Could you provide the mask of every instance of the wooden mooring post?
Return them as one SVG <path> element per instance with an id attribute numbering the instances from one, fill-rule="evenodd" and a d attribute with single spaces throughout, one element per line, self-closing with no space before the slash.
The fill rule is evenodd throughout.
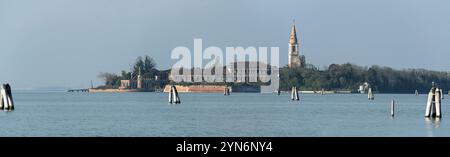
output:
<path id="1" fill-rule="evenodd" d="M 0 89 L 0 108 L 1 110 L 5 110 L 9 111 L 14 110 L 14 103 L 12 95 L 11 86 L 8 84 L 3 84 Z"/>
<path id="2" fill-rule="evenodd" d="M 297 87 L 292 87 L 291 96 L 291 100 L 295 101 L 299 101 L 299 96 Z"/>
<path id="3" fill-rule="evenodd" d="M 433 86 L 429 92 L 425 111 L 425 117 L 430 118 L 440 118 L 442 117 L 441 106 L 442 94 L 442 90 L 435 86 L 434 82 L 433 85 Z"/>
<path id="4" fill-rule="evenodd" d="M 169 103 L 174 104 L 180 104 L 181 102 L 180 98 L 175 85 L 172 85 L 169 93 Z"/>
<path id="5" fill-rule="evenodd" d="M 368 92 L 368 99 L 370 100 L 374 100 L 374 95 L 371 87 L 370 89 L 369 87 Z"/>
<path id="6" fill-rule="evenodd" d="M 391 111 L 390 114 L 391 112 L 391 117 L 394 117 L 395 111 L 395 101 L 394 98 L 391 102 Z"/>

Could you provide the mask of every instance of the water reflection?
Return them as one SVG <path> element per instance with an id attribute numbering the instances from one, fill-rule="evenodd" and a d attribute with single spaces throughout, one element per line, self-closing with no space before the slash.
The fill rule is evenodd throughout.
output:
<path id="1" fill-rule="evenodd" d="M 427 118 L 429 117 L 425 118 L 425 123 L 426 127 L 425 125 L 427 132 L 427 136 L 432 137 L 434 137 L 434 129 L 435 129 L 439 128 L 441 120 L 440 118 Z"/>

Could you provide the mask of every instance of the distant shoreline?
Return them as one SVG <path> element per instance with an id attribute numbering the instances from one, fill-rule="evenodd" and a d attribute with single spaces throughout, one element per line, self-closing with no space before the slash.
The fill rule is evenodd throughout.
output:
<path id="1" fill-rule="evenodd" d="M 96 93 L 131 93 L 150 92 L 156 92 L 154 91 L 147 91 L 129 90 L 109 89 L 97 90 L 99 89 L 95 90 L 90 90 L 89 92 Z M 51 90 L 31 89 L 20 89 L 14 91 L 20 93 L 25 93 L 29 92 L 33 93 L 34 92 L 53 92 L 68 93 L 67 90 Z M 364 93 L 352 92 L 351 93 L 345 92 L 339 92 L 325 91 L 324 95 L 331 94 L 366 94 L 368 93 Z M 375 94 L 410 94 L 414 95 L 416 93 L 412 92 L 408 93 L 402 92 L 375 92 Z M 303 90 L 298 92 L 301 94 L 320 94 L 320 91 L 309 91 Z M 185 93 L 222 93 L 220 92 L 182 92 Z M 289 93 L 292 91 L 283 90 L 285 91 L 279 91 L 282 93 Z M 444 95 L 448 95 L 448 93 L 444 91 Z M 418 93 L 422 95 L 428 94 L 426 93 Z M 258 92 L 246 92 L 249 93 L 260 93 Z M 244 92 L 236 92 L 239 93 L 246 93 Z M 270 93 L 264 93 L 267 94 L 272 94 Z M 87 93 L 89 93 L 88 92 L 84 92 Z"/>
<path id="2" fill-rule="evenodd" d="M 89 89 L 89 92 L 94 93 L 126 93 L 145 92 L 156 92 L 154 91 L 147 90 L 129 89 L 91 89 L 93 88 Z M 197 90 L 191 91 L 188 89 L 181 90 L 178 92 L 185 93 L 221 93 L 223 92 L 222 88 L 218 87 L 213 87 L 215 88 L 219 88 L 219 90 Z M 323 94 L 368 94 L 366 93 L 361 93 L 353 91 L 347 90 L 325 90 Z M 298 90 L 300 94 L 321 94 L 321 91 L 302 90 Z M 375 94 L 416 94 L 413 92 L 409 93 L 399 92 L 382 92 L 384 93 L 379 92 L 375 92 Z M 233 92 L 236 93 L 262 93 L 260 92 Z M 292 91 L 284 90 L 283 89 L 282 93 L 289 93 Z M 169 91 L 165 89 L 163 91 L 159 91 L 162 92 L 166 93 Z M 418 93 L 421 94 L 427 94 L 425 93 Z M 272 92 L 275 93 L 277 92 Z"/>
<path id="3" fill-rule="evenodd" d="M 154 90 L 150 90 L 138 89 L 97 89 L 91 88 L 87 90 L 89 91 L 87 92 L 94 93 L 116 93 L 133 92 L 155 92 Z"/>

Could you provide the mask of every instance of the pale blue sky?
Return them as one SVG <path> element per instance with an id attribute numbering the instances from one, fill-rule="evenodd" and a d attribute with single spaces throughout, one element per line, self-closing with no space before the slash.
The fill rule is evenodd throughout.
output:
<path id="1" fill-rule="evenodd" d="M 397 68 L 422 68 L 447 71 L 450 66 L 450 1 L 446 0 L 278 0 L 269 1 L 255 0 L 161 0 L 155 1 L 141 0 L 0 0 L 0 82 L 10 82 L 16 88 L 25 88 L 55 86 L 71 87 L 76 88 L 90 86 L 90 79 L 99 85 L 98 72 L 119 72 L 123 69 L 128 69 L 138 55 L 150 55 L 156 60 L 160 69 L 167 69 L 176 61 L 170 60 L 170 51 L 177 46 L 192 47 L 194 38 L 203 38 L 203 46 L 217 46 L 223 48 L 230 46 L 280 46 L 280 64 L 287 64 L 287 47 L 292 19 L 296 20 L 298 36 L 301 43 L 301 53 L 305 55 L 308 62 L 321 67 L 333 63 L 344 63 L 349 62 L 362 65 L 382 65 Z"/>

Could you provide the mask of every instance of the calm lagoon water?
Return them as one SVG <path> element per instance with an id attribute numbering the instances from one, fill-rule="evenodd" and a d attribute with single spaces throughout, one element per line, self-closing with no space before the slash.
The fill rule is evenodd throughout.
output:
<path id="1" fill-rule="evenodd" d="M 443 99 L 443 117 L 440 121 L 424 119 L 424 114 L 426 95 L 416 96 L 412 94 L 375 94 L 375 101 L 368 101 L 366 95 L 360 94 L 330 94 L 326 95 L 308 94 L 300 95 L 302 101 L 291 101 L 288 93 L 279 96 L 275 94 L 245 93 L 233 93 L 229 96 L 224 96 L 219 93 L 179 93 L 183 104 L 171 105 L 167 103 L 168 97 L 166 93 L 79 93 L 19 91 L 14 93 L 15 104 L 16 110 L 11 112 L 0 111 L 0 136 L 136 136 L 178 137 L 243 136 L 259 137 L 266 136 L 284 137 L 361 136 L 377 137 L 382 136 L 450 136 L 450 122 L 448 118 L 450 114 L 450 100 Z M 393 98 L 396 102 L 396 114 L 393 119 L 390 115 L 390 102 Z"/>

